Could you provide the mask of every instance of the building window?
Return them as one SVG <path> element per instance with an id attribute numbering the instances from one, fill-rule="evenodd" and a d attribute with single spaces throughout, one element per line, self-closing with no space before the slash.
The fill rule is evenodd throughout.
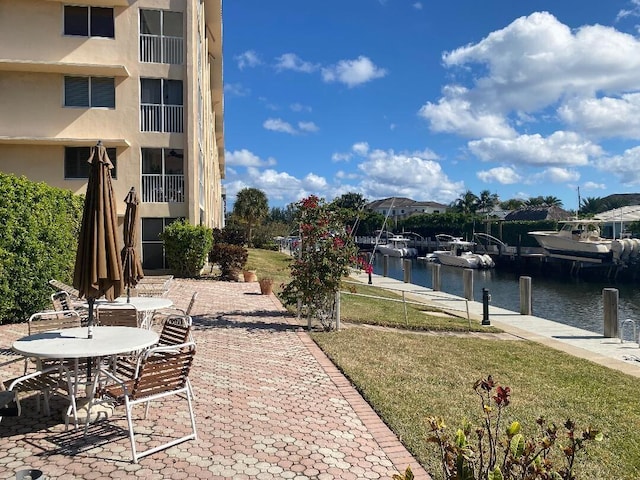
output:
<path id="1" fill-rule="evenodd" d="M 64 35 L 92 37 L 103 37 L 114 38 L 114 19 L 113 8 L 94 7 L 82 6 L 74 6 L 66 5 L 64 8 Z"/>
<path id="2" fill-rule="evenodd" d="M 155 148 L 145 148 L 141 149 L 142 165 L 142 202 L 177 203 L 184 203 L 184 158 L 183 150 Z"/>
<path id="3" fill-rule="evenodd" d="M 140 61 L 154 63 L 179 64 L 183 64 L 183 16 L 181 12 L 175 12 L 159 10 L 148 10 L 140 9 Z"/>
<path id="4" fill-rule="evenodd" d="M 90 167 L 88 160 L 90 156 L 91 147 L 65 147 L 64 170 L 64 179 L 86 179 L 89 177 Z M 116 148 L 106 148 L 107 154 L 114 167 L 111 171 L 112 178 L 117 178 L 117 173 Z"/>
<path id="5" fill-rule="evenodd" d="M 64 107 L 91 107 L 95 108 L 100 107 L 111 108 L 115 108 L 115 83 L 114 78 L 104 77 L 80 77 L 64 76 Z"/>
<path id="6" fill-rule="evenodd" d="M 163 269 L 167 268 L 163 242 L 159 236 L 167 226 L 177 220 L 176 218 L 153 218 L 142 218 L 142 259 L 143 269 Z"/>
<path id="7" fill-rule="evenodd" d="M 141 131 L 179 133 L 183 133 L 183 84 L 181 80 L 141 78 Z"/>

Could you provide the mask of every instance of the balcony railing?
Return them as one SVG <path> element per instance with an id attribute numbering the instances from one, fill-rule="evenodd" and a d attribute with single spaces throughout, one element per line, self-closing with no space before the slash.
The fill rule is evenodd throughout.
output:
<path id="1" fill-rule="evenodd" d="M 181 133 L 184 131 L 183 122 L 183 113 L 184 109 L 182 105 L 169 105 L 147 104 L 141 104 L 141 131 L 154 132 Z"/>
<path id="2" fill-rule="evenodd" d="M 184 174 L 142 174 L 142 201 L 149 203 L 184 203 Z"/>
<path id="3" fill-rule="evenodd" d="M 183 37 L 162 36 L 145 34 L 140 34 L 140 61 L 147 63 L 183 64 Z"/>

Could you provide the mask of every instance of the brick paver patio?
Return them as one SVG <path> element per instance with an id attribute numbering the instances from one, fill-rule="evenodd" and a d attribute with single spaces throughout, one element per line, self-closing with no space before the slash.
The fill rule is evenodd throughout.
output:
<path id="1" fill-rule="evenodd" d="M 28 468 L 42 469 L 47 479 L 99 479 L 133 477 L 153 479 L 209 478 L 258 479 L 387 479 L 410 464 L 417 478 L 429 478 L 392 433 L 291 316 L 287 315 L 275 296 L 260 296 L 258 283 L 232 283 L 207 280 L 174 280 L 168 295 L 178 307 L 186 307 L 194 290 L 200 293 L 192 313 L 197 353 L 191 379 L 195 395 L 194 405 L 199 439 L 180 444 L 140 460 L 140 464 L 132 464 L 124 410 L 120 407 L 111 419 L 91 425 L 88 436 L 84 439 L 81 431 L 65 431 L 61 416 L 42 417 L 36 413 L 34 399 L 24 399 L 22 417 L 5 417 L 0 423 L 0 478 L 15 478 L 16 472 Z M 148 447 L 162 439 L 182 435 L 189 430 L 185 401 L 170 400 L 153 403 L 147 420 L 142 419 L 143 407 L 138 407 L 136 424 L 139 440 Z M 26 334 L 26 325 L 0 326 L 0 346 L 7 347 L 17 338 Z M 51 411 L 63 411 L 65 404 L 54 398 Z"/>

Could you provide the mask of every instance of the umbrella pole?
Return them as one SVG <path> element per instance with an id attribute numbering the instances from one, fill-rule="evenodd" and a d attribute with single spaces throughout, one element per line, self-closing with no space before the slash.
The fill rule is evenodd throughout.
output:
<path id="1" fill-rule="evenodd" d="M 130 303 L 130 287 L 131 286 L 127 285 L 127 303 Z"/>
<path id="2" fill-rule="evenodd" d="M 94 308 L 95 298 L 91 297 L 87 299 L 89 308 L 88 319 L 88 338 L 91 339 L 93 338 L 93 326 Z M 92 365 L 91 358 L 87 356 L 87 379 L 90 383 L 92 375 L 91 369 Z"/>

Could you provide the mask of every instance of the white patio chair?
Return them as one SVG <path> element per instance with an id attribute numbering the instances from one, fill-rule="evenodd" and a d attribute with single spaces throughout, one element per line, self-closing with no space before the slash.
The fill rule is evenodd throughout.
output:
<path id="1" fill-rule="evenodd" d="M 102 401 L 114 402 L 125 406 L 132 452 L 133 462 L 138 463 L 139 458 L 155 453 L 182 442 L 197 438 L 195 419 L 187 384 L 188 377 L 193 361 L 195 353 L 195 344 L 190 342 L 179 345 L 162 347 L 155 347 L 148 350 L 141 357 L 137 372 L 134 378 L 120 378 L 105 369 L 102 373 L 115 383 L 101 387 Z M 187 435 L 169 441 L 141 452 L 137 451 L 132 411 L 134 406 L 140 403 L 146 403 L 145 414 L 146 419 L 150 402 L 163 399 L 175 395 L 186 399 L 189 411 L 192 432 Z M 89 420 L 85 425 L 85 436 L 88 430 Z"/>

